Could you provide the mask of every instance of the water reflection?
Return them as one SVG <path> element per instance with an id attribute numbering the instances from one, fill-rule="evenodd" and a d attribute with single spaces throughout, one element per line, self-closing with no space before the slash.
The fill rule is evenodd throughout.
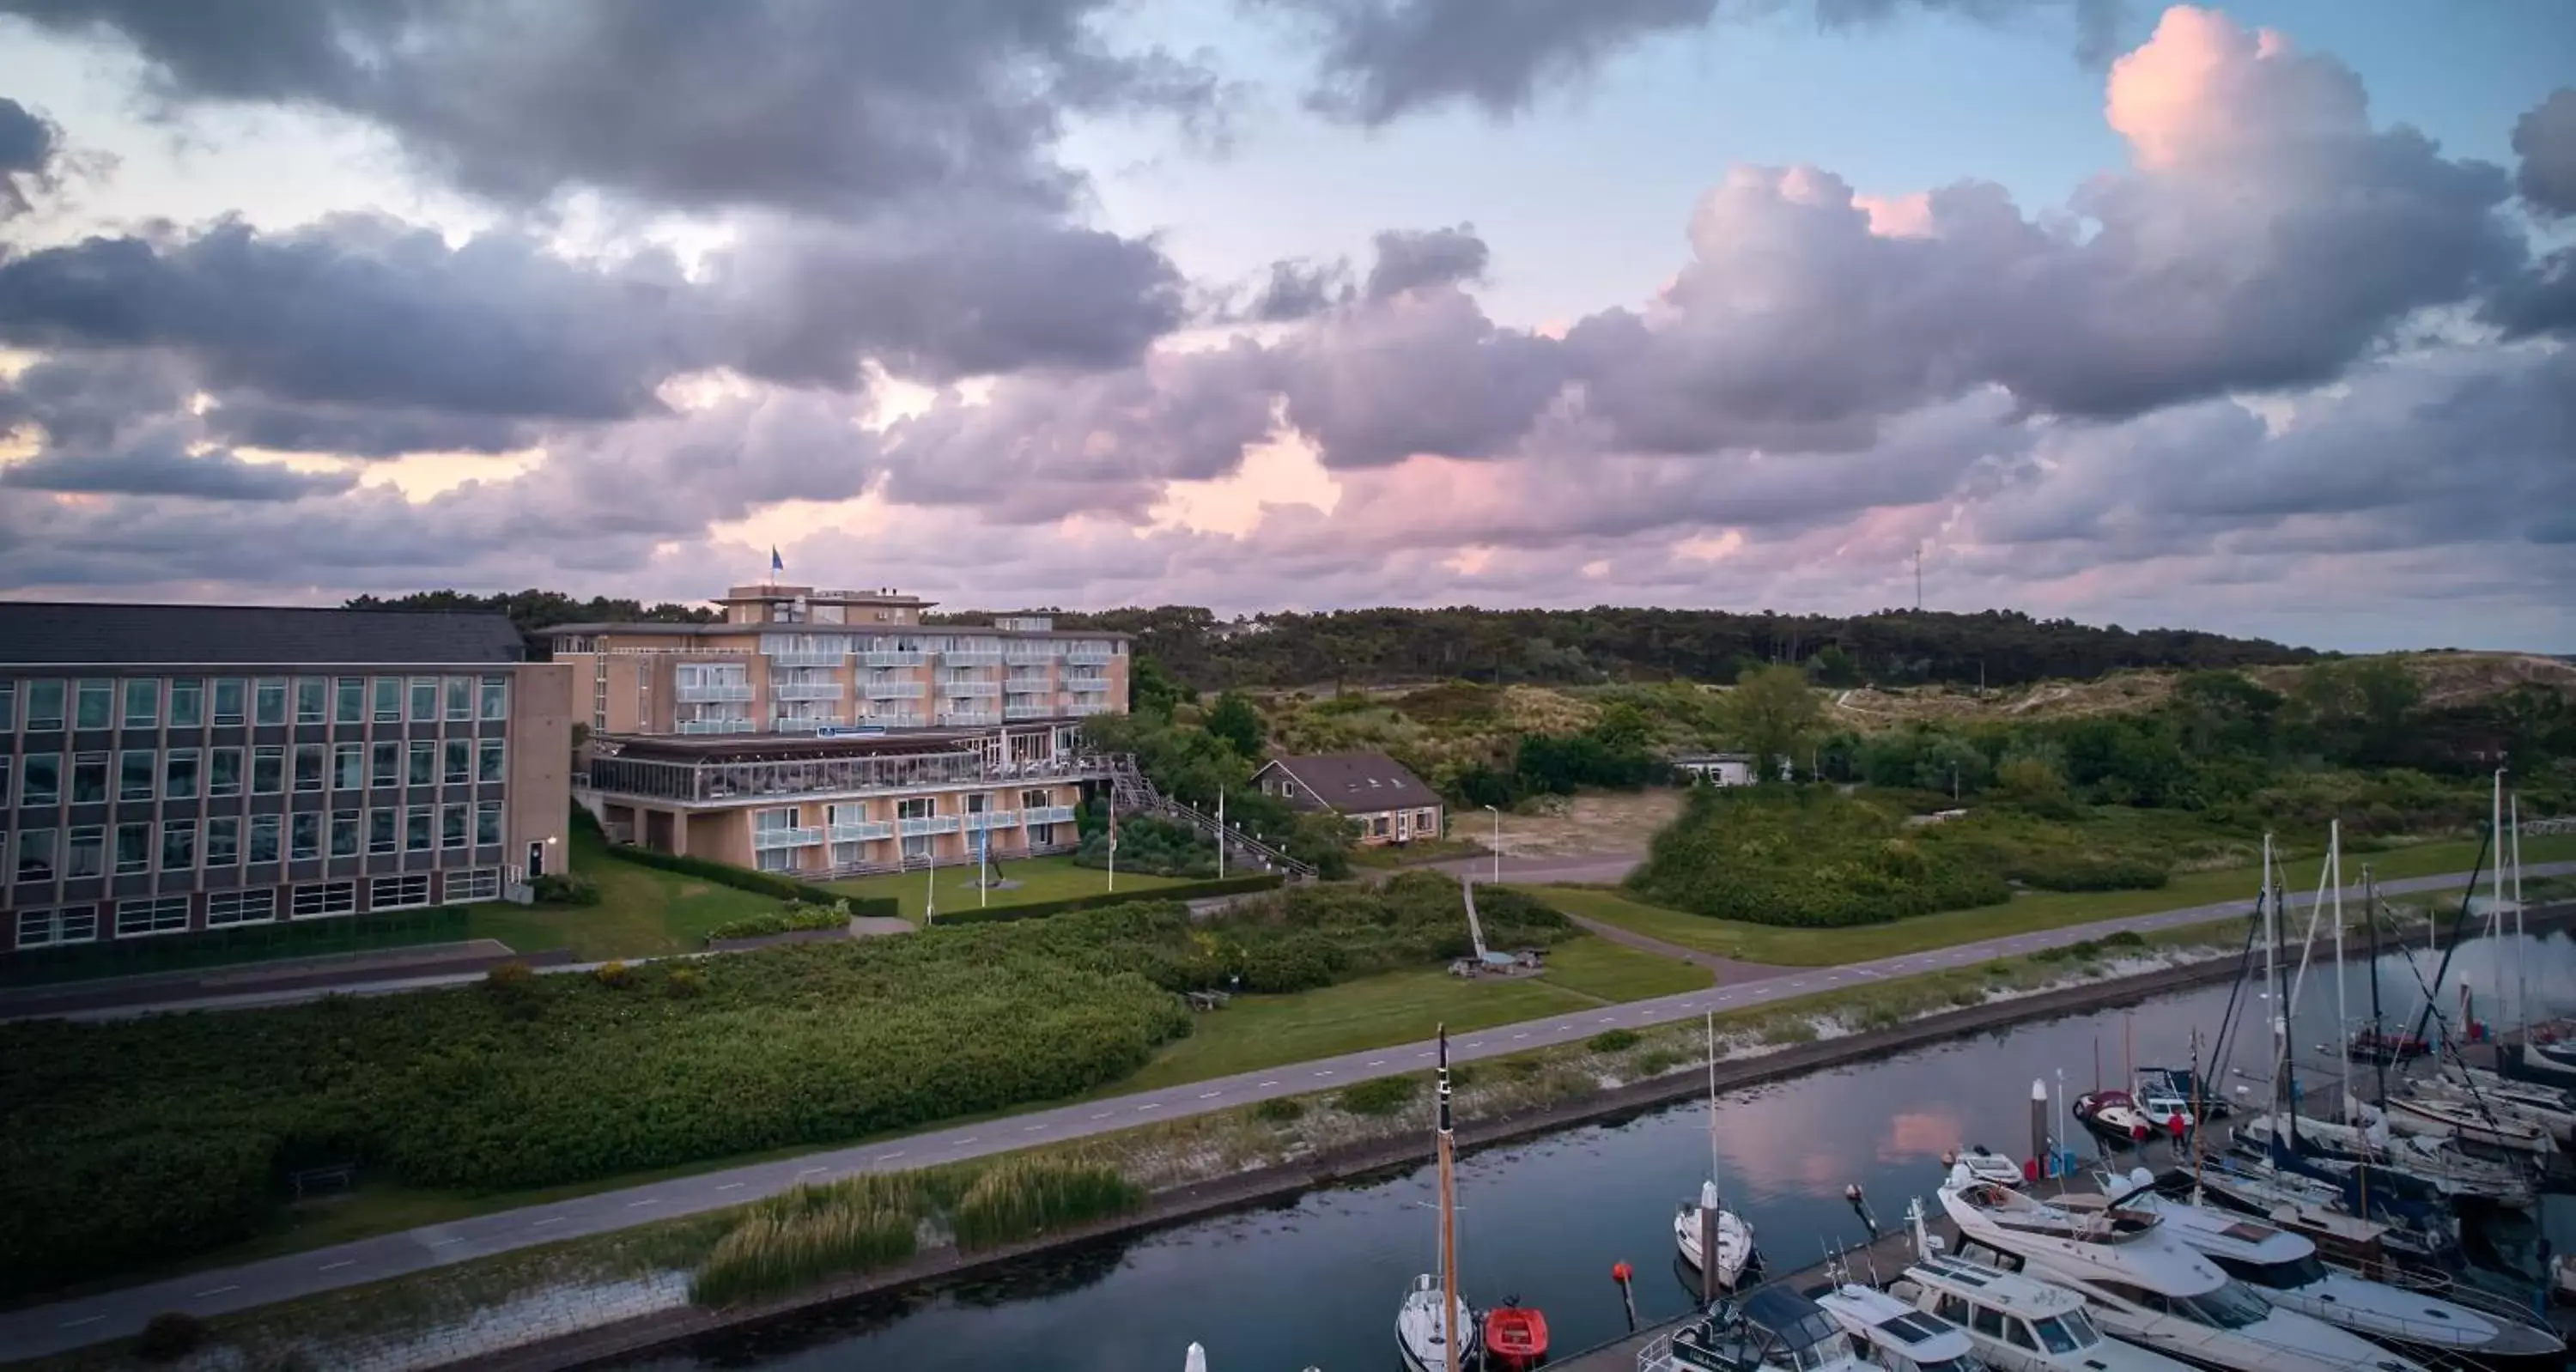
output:
<path id="1" fill-rule="evenodd" d="M 1392 1310 L 1407 1279 L 1432 1263 L 1434 1184 L 1427 1167 L 1146 1236 L 1009 1266 L 991 1277 L 892 1299 L 854 1302 L 780 1326 L 631 1364 L 654 1369 L 757 1367 L 802 1372 L 830 1369 L 1033 1369 L 1114 1372 L 1178 1366 L 1189 1341 L 1205 1343 L 1216 1372 L 1392 1367 Z M 1719 1150 L 1729 1197 L 1755 1225 L 1774 1270 L 1794 1269 L 1866 1236 L 1841 1190 L 1859 1182 L 1882 1224 L 1894 1225 L 1907 1197 L 1929 1191 L 1942 1151 L 1976 1142 L 2018 1158 L 2028 1151 L 2029 1088 L 2036 1077 L 2069 1099 L 2093 1085 L 2097 1053 L 2107 1085 L 2127 1061 L 2179 1063 L 2216 1029 L 2230 992 L 2224 984 L 2135 1007 L 2035 1023 L 1735 1094 L 1722 1101 Z M 1695 1191 L 1710 1153 L 1704 1105 L 1694 1102 L 1468 1156 L 1460 1166 L 1461 1269 L 1469 1296 L 1482 1304 L 1515 1292 L 1546 1308 L 1560 1349 L 1612 1338 L 1625 1327 L 1610 1265 L 1633 1263 L 1640 1318 L 1665 1319 L 1690 1307 L 1687 1273 L 1666 1280 L 1672 1206 Z M 2499 968 L 2529 985 L 2535 1015 L 2576 1012 L 2576 943 L 2562 936 L 2506 950 L 2481 942 L 2464 946 L 2442 993 L 2449 1007 L 2464 976 L 2485 1000 Z M 2330 968 L 2313 970 L 2294 1035 L 2313 1086 L 2337 1036 Z M 2382 963 L 2382 1001 L 2392 1020 L 2421 1006 L 2432 957 Z M 2265 1053 L 2258 1002 L 2235 1062 L 2260 1074 Z M 2368 973 L 2353 966 L 2345 990 L 2352 1015 L 2368 1014 Z M 2576 1245 L 2556 1211 L 2542 1218 L 2560 1252 Z"/>

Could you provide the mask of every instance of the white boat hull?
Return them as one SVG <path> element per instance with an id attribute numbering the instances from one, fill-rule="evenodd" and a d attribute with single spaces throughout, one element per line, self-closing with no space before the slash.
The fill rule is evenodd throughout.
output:
<path id="1" fill-rule="evenodd" d="M 1752 1227 L 1735 1213 L 1720 1206 L 1718 1210 L 1718 1259 L 1716 1275 L 1721 1286 L 1732 1290 L 1738 1283 L 1755 1255 Z M 1704 1270 L 1702 1247 L 1702 1206 L 1710 1199 L 1704 1190 L 1701 1202 L 1683 1206 L 1677 1213 L 1674 1222 L 1675 1245 L 1681 1257 L 1693 1270 Z"/>
<path id="2" fill-rule="evenodd" d="M 1411 1372 L 1461 1372 L 1477 1364 L 1480 1336 L 1471 1310 L 1461 1298 L 1452 1310 L 1460 1357 L 1452 1362 L 1440 1315 L 1441 1291 L 1437 1276 L 1420 1275 L 1402 1303 L 1396 1321 L 1396 1340 L 1400 1355 Z"/>
<path id="3" fill-rule="evenodd" d="M 2387 1102 L 2390 1128 L 2415 1137 L 2436 1137 L 2544 1156 L 2558 1151 L 2548 1131 L 2536 1125 L 2518 1122 L 2498 1112 L 2491 1117 L 2474 1106 L 2458 1106 L 2441 1100 L 2400 1097 Z"/>

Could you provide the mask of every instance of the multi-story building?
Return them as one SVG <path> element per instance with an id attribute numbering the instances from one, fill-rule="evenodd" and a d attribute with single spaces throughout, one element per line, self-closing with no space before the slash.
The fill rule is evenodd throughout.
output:
<path id="1" fill-rule="evenodd" d="M 1060 850 L 1075 844 L 1073 813 L 1081 783 L 1106 774 L 1076 746 L 1082 716 L 1126 710 L 1128 654 L 1123 634 L 1057 631 L 1045 617 L 1000 618 L 987 625 L 923 625 L 928 602 L 890 590 L 850 591 L 761 584 L 728 590 L 720 623 L 573 624 L 548 630 L 554 661 L 572 669 L 576 695 L 588 691 L 591 758 L 575 789 L 615 835 L 649 847 L 810 878 Z"/>
<path id="2" fill-rule="evenodd" d="M 0 910 L 14 950 L 491 900 L 508 886 L 566 866 L 572 672 L 525 659 L 521 637 L 504 616 L 257 607 L 0 602 L 0 835 L 7 856 Z"/>

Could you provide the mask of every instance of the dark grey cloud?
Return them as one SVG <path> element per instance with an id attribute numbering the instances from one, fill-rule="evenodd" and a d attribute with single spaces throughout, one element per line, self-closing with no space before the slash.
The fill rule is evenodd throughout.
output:
<path id="1" fill-rule="evenodd" d="M 2517 339 L 2576 332 L 2576 248 L 2559 249 L 2497 288 L 2481 309 L 2482 318 L 2502 329 L 2508 338 Z"/>
<path id="2" fill-rule="evenodd" d="M 2576 215 L 2576 87 L 2560 87 L 2541 104 L 2519 117 L 2512 134 L 2512 146 L 2520 161 L 2515 185 L 2525 202 L 2541 214 Z"/>
<path id="3" fill-rule="evenodd" d="M 1366 281 L 1365 293 L 1371 300 L 1381 300 L 1418 287 L 1483 281 L 1489 260 L 1489 248 L 1468 223 L 1425 231 L 1391 230 L 1378 233 L 1373 240 L 1375 259 Z"/>
<path id="4" fill-rule="evenodd" d="M 107 494 L 180 496 L 216 500 L 278 501 L 345 492 L 355 484 L 355 475 L 338 472 L 300 473 L 278 465 L 251 463 L 212 441 L 189 405 L 193 392 L 186 366 L 177 357 L 154 353 L 67 354 L 39 359 L 0 387 L 0 432 L 33 430 L 39 445 L 33 457 L 0 468 L 0 484 L 23 489 Z"/>
<path id="5" fill-rule="evenodd" d="M 32 206 L 27 187 L 48 185 L 59 146 L 59 135 L 55 127 L 14 100 L 0 96 L 0 220 L 28 211 Z"/>
<path id="6" fill-rule="evenodd" d="M 1317 263 L 1306 261 L 1275 261 L 1245 316 L 1261 323 L 1285 323 L 1307 318 L 1349 301 L 1354 295 L 1348 262 Z"/>
<path id="7" fill-rule="evenodd" d="M 164 495 L 216 501 L 287 501 L 346 492 L 356 484 L 356 476 L 343 472 L 300 473 L 278 465 L 251 463 L 224 449 L 193 452 L 177 425 L 150 428 L 115 448 L 94 453 L 52 449 L 0 469 L 0 485 L 33 490 L 151 496 Z"/>
<path id="8" fill-rule="evenodd" d="M 1323 317 L 1276 348 L 1279 381 L 1290 423 L 1315 441 L 1327 466 L 1368 467 L 1398 462 L 1417 452 L 1484 458 L 1510 449 L 1561 390 L 1566 379 L 1555 342 L 1492 323 L 1473 299 L 1453 288 L 1433 287 Z"/>
<path id="9" fill-rule="evenodd" d="M 534 423 L 502 417 L 422 408 L 378 408 L 279 402 L 253 391 L 218 395 L 201 415 L 211 436 L 238 447 L 379 459 L 426 452 L 503 453 L 532 446 L 539 431 Z"/>
<path id="10" fill-rule="evenodd" d="M 757 205 L 845 213 L 931 189 L 964 188 L 1060 208 L 1079 182 L 1052 158 L 1067 114 L 1144 108 L 1212 118 L 1220 92 L 1210 74 L 1168 52 L 1115 50 L 1095 22 L 1111 0 L 851 0 L 745 0 L 717 5 L 688 0 L 228 0 L 0 0 L 5 8 L 57 32 L 113 34 L 142 56 L 164 98 L 323 106 L 381 125 L 422 164 L 468 191 L 528 203 L 580 185 L 663 206 Z"/>

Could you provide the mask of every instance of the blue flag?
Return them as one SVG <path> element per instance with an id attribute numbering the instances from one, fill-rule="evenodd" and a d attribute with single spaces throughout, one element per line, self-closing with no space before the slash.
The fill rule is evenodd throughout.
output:
<path id="1" fill-rule="evenodd" d="M 783 562 L 777 549 L 773 545 L 771 561 L 771 569 L 773 573 L 783 571 Z"/>

